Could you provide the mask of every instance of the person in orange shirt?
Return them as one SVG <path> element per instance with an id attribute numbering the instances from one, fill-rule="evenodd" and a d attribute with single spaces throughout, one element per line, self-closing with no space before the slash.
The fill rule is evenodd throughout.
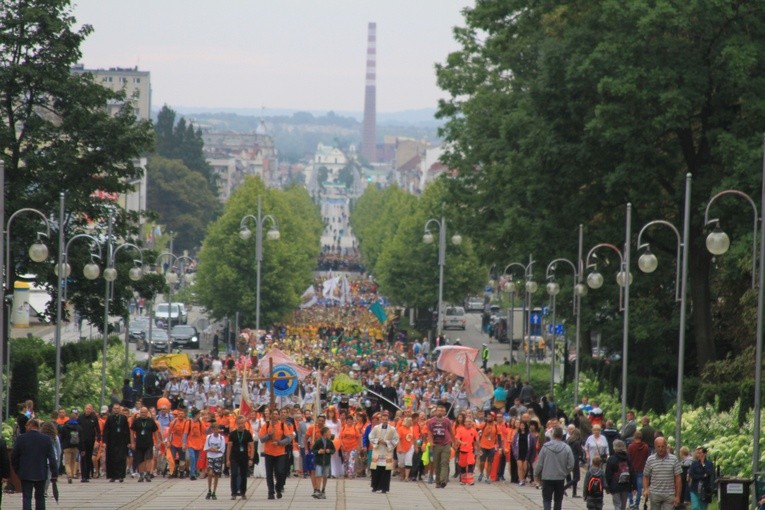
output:
<path id="1" fill-rule="evenodd" d="M 480 451 L 480 447 L 478 441 L 478 430 L 474 427 L 472 418 L 466 416 L 464 425 L 457 428 L 455 436 L 455 448 L 459 453 L 458 462 L 461 485 L 474 485 L 473 476 L 476 458 L 476 453 Z"/>
<path id="2" fill-rule="evenodd" d="M 270 415 L 270 421 L 261 428 L 259 439 L 263 443 L 268 491 L 268 499 L 282 498 L 282 493 L 286 479 L 286 464 L 287 460 L 286 447 L 292 444 L 294 432 L 291 426 L 280 418 L 278 412 L 272 411 Z"/>
<path id="3" fill-rule="evenodd" d="M 168 441 L 173 458 L 177 458 L 176 468 L 169 478 L 175 478 L 177 477 L 184 478 L 186 473 L 181 464 L 185 462 L 187 447 L 187 438 L 189 431 L 190 421 L 186 417 L 185 409 L 180 408 L 176 418 L 170 423 L 169 430 Z"/>
<path id="4" fill-rule="evenodd" d="M 498 451 L 501 441 L 500 427 L 496 424 L 496 413 L 490 412 L 486 417 L 486 421 L 481 428 L 479 445 L 481 449 L 478 480 L 479 482 L 483 479 L 485 473 L 485 481 L 487 484 L 491 483 L 491 472 L 494 455 Z"/>
<path id="5" fill-rule="evenodd" d="M 399 436 L 399 442 L 397 450 L 399 477 L 401 481 L 408 480 L 410 475 L 415 446 L 414 446 L 418 438 L 416 437 L 412 419 L 411 417 L 405 417 L 396 428 Z"/>
<path id="6" fill-rule="evenodd" d="M 189 460 L 189 475 L 191 481 L 196 480 L 199 475 L 198 470 L 198 458 L 204 447 L 204 443 L 206 438 L 205 431 L 206 428 L 200 419 L 200 411 L 197 409 L 191 409 L 191 421 L 188 427 L 188 431 L 186 443 Z"/>
<path id="7" fill-rule="evenodd" d="M 346 478 L 355 478 L 355 466 L 359 449 L 361 445 L 361 435 L 352 417 L 348 417 L 341 423 L 340 436 L 340 443 L 343 462 L 343 471 Z"/>
<path id="8" fill-rule="evenodd" d="M 57 410 L 57 416 L 55 419 L 55 421 L 59 427 L 59 429 L 65 425 L 69 419 L 66 412 L 65 408 L 62 407 Z"/>

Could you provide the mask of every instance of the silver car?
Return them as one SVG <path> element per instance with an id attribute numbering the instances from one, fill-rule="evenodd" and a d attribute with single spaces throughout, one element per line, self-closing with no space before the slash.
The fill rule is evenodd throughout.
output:
<path id="1" fill-rule="evenodd" d="M 444 330 L 449 329 L 457 329 L 466 330 L 466 324 L 465 309 L 462 307 L 448 307 L 445 311 L 443 319 L 443 324 L 442 326 Z"/>

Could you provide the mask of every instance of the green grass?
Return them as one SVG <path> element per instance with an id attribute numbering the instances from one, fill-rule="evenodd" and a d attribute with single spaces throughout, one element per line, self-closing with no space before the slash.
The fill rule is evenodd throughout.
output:
<path id="1" fill-rule="evenodd" d="M 549 392 L 550 372 L 550 364 L 531 363 L 530 367 L 530 377 L 532 386 L 539 395 Z M 495 375 L 507 374 L 515 376 L 520 376 L 522 380 L 526 380 L 526 365 L 520 363 L 511 365 L 493 365 L 492 370 Z"/>

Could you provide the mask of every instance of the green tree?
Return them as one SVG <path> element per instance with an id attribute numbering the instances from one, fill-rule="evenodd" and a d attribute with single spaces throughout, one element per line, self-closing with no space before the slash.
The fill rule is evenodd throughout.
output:
<path id="1" fill-rule="evenodd" d="M 261 325 L 265 326 L 284 319 L 299 303 L 300 297 L 311 282 L 320 247 L 319 243 L 322 227 L 319 212 L 304 189 L 296 187 L 283 191 L 267 188 L 259 178 L 249 177 L 232 195 L 226 205 L 223 213 L 210 227 L 199 256 L 200 261 L 196 286 L 200 302 L 216 318 L 233 317 L 236 312 L 240 312 L 240 325 L 254 327 L 256 311 L 256 275 L 255 236 L 246 241 L 239 237 L 240 222 L 246 215 L 257 215 L 257 200 L 261 196 L 263 213 L 271 215 L 277 220 L 281 239 L 270 242 L 265 234 L 271 226 L 269 220 L 264 223 L 263 258 L 261 269 Z M 254 234 L 256 226 L 249 218 L 245 223 Z"/>
<path id="2" fill-rule="evenodd" d="M 159 112 L 155 129 L 157 140 L 156 146 L 157 154 L 163 158 L 181 160 L 190 170 L 200 173 L 206 180 L 212 192 L 217 193 L 216 179 L 212 168 L 207 161 L 204 154 L 204 144 L 201 129 L 194 129 L 193 124 L 187 122 L 183 117 L 176 123 L 176 112 L 166 105 Z"/>
<path id="3" fill-rule="evenodd" d="M 470 239 L 463 235 L 461 244 L 453 245 L 449 239 L 457 232 L 450 220 L 454 215 L 453 209 L 444 205 L 445 187 L 442 180 L 429 185 L 417 203 L 414 211 L 401 219 L 393 236 L 386 241 L 375 267 L 374 274 L 380 283 L 383 294 L 389 297 L 394 303 L 421 308 L 436 307 L 438 299 L 439 270 L 438 261 L 438 231 L 432 230 L 436 240 L 434 244 L 425 244 L 422 239 L 425 224 L 431 217 L 440 220 L 442 213 L 447 219 L 447 242 L 443 297 L 445 302 L 461 303 L 466 296 L 482 288 L 486 273 L 479 262 Z"/>
<path id="4" fill-rule="evenodd" d="M 147 169 L 148 177 L 147 203 L 149 208 L 158 213 L 159 222 L 165 225 L 167 229 L 176 233 L 175 246 L 180 250 L 192 250 L 199 245 L 204 237 L 207 226 L 215 217 L 220 205 L 216 197 L 209 189 L 202 174 L 191 170 L 180 160 L 170 160 L 157 156 L 150 158 Z"/>
<path id="5" fill-rule="evenodd" d="M 90 74 L 72 74 L 71 69 L 81 57 L 80 44 L 93 30 L 88 24 L 74 30 L 76 23 L 68 0 L 31 0 L 27 1 L 3 1 L 0 11 L 0 156 L 5 164 L 6 216 L 22 208 L 34 208 L 52 216 L 57 208 L 60 192 L 66 192 L 66 218 L 63 226 L 67 238 L 95 222 L 97 234 L 103 234 L 108 206 L 112 205 L 115 195 L 132 189 L 132 183 L 142 175 L 142 169 L 135 162 L 153 146 L 153 132 L 150 123 L 138 120 L 124 93 L 111 91 L 96 83 Z M 31 215 L 21 215 L 14 222 L 10 249 L 12 274 L 7 279 L 12 282 L 17 274 L 32 273 L 55 293 L 57 286 L 50 262 L 39 264 L 29 262 L 26 251 L 40 229 L 40 219 Z M 103 299 L 85 295 L 89 287 L 81 285 L 74 274 L 68 296 L 84 305 L 81 310 L 86 318 L 98 324 L 103 316 Z M 124 239 L 134 235 L 137 213 L 121 212 L 115 225 L 115 234 Z M 87 249 L 77 249 L 69 258 L 75 271 L 88 261 Z M 126 275 L 114 288 L 117 303 L 129 292 Z M 125 104 L 113 116 L 106 110 L 106 104 Z M 56 256 L 56 243 L 50 242 L 52 257 Z"/>
<path id="6" fill-rule="evenodd" d="M 450 183 L 450 200 L 462 208 L 465 227 L 474 233 L 482 259 L 493 262 L 517 259 L 532 251 L 538 260 L 575 256 L 576 224 L 585 224 L 587 245 L 604 240 L 621 246 L 624 238 L 624 203 L 635 204 L 634 230 L 657 217 L 681 225 L 685 173 L 694 175 L 690 253 L 691 347 L 699 367 L 734 347 L 731 333 L 712 329 L 715 296 L 740 313 L 751 309 L 744 290 L 748 276 L 746 260 L 716 260 L 727 281 L 711 278 L 712 260 L 704 247 L 703 207 L 716 190 L 734 186 L 756 195 L 765 109 L 762 92 L 765 75 L 765 4 L 756 1 L 682 2 L 638 0 L 626 3 L 613 0 L 569 3 L 514 0 L 505 2 L 481 2 L 465 11 L 466 26 L 454 31 L 461 48 L 437 68 L 438 84 L 452 96 L 439 105 L 439 116 L 447 121 L 443 133 L 450 146 L 445 161 L 461 175 Z M 673 264 L 665 263 L 653 277 L 635 277 L 635 308 L 631 324 L 631 349 L 645 349 L 640 368 L 659 371 L 665 382 L 674 378 L 672 360 L 676 358 L 677 315 L 671 283 Z M 598 327 L 597 317 L 616 316 L 615 286 L 587 296 L 583 308 L 599 312 L 585 317 L 585 329 Z M 725 202 L 715 209 L 742 243 L 747 243 L 743 207 Z M 673 259 L 675 244 L 671 234 L 651 232 L 647 238 L 666 261 Z M 612 256 L 610 268 L 602 258 L 599 267 L 613 273 L 615 264 Z"/>
<path id="7" fill-rule="evenodd" d="M 374 272 L 379 257 L 384 248 L 395 234 L 402 220 L 414 212 L 418 199 L 413 195 L 394 185 L 381 190 L 374 186 L 368 186 L 356 204 L 351 215 L 351 223 L 354 231 L 359 240 L 359 246 L 365 266 Z"/>

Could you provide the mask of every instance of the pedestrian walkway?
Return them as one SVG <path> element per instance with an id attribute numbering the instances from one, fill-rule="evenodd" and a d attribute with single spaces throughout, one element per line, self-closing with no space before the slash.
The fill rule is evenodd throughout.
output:
<path id="1" fill-rule="evenodd" d="M 49 508 L 65 510 L 110 509 L 132 510 L 205 509 L 252 509 L 269 508 L 305 510 L 309 508 L 316 510 L 332 509 L 339 510 L 431 509 L 446 510 L 505 510 L 509 509 L 536 510 L 542 508 L 541 491 L 531 486 L 520 487 L 502 482 L 467 486 L 451 483 L 444 489 L 436 489 L 434 485 L 393 481 L 389 494 L 371 493 L 368 479 L 346 480 L 328 480 L 326 500 L 313 500 L 310 480 L 289 477 L 283 500 L 267 500 L 265 479 L 249 479 L 247 499 L 230 500 L 229 478 L 221 478 L 217 493 L 218 501 L 205 500 L 207 481 L 156 479 L 150 484 L 139 483 L 130 477 L 123 483 L 110 483 L 104 480 L 93 480 L 88 484 L 75 483 L 71 485 L 59 483 L 60 499 L 57 505 L 50 496 L 47 502 Z M 2 509 L 21 509 L 21 494 L 4 494 Z M 581 499 L 564 498 L 563 510 L 582 510 L 586 507 Z"/>

